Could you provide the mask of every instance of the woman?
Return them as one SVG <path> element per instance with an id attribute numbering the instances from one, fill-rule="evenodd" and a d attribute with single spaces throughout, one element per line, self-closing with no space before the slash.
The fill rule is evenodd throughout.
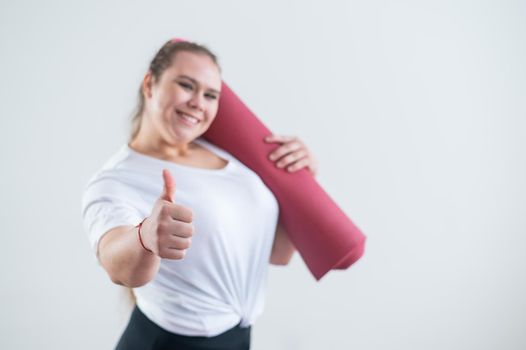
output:
<path id="1" fill-rule="evenodd" d="M 221 76 L 216 57 L 207 48 L 193 43 L 168 41 L 155 56 L 143 80 L 139 92 L 139 103 L 131 138 L 89 181 L 83 197 L 83 216 L 86 229 L 99 261 L 114 283 L 133 288 L 137 304 L 116 349 L 248 349 L 250 345 L 250 326 L 262 311 L 268 263 L 283 265 L 288 263 L 295 250 L 282 227 L 278 223 L 278 206 L 274 196 L 257 175 L 227 152 L 200 138 L 216 117 L 221 90 Z M 316 161 L 301 141 L 294 137 L 270 136 L 265 141 L 281 145 L 268 156 L 277 166 L 293 172 L 306 167 L 315 175 Z"/>

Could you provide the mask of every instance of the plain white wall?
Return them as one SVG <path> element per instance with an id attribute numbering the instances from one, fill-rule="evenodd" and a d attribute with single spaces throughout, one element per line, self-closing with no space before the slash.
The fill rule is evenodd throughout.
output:
<path id="1" fill-rule="evenodd" d="M 1 193 L 0 288 L 0 349 L 111 349 L 129 318 L 121 293 L 95 262 L 81 224 L 80 198 L 85 182 L 126 139 L 138 85 L 153 53 L 166 40 L 176 35 L 206 44 L 219 55 L 225 80 L 275 133 L 300 136 L 320 159 L 319 182 L 368 236 L 366 255 L 347 271 L 333 271 L 317 284 L 297 254 L 288 267 L 271 267 L 266 310 L 253 329 L 253 349 L 266 349 L 526 349 L 526 79 L 526 5 L 524 1 L 180 1 L 2 1 L 0 7 L 0 189 Z"/>

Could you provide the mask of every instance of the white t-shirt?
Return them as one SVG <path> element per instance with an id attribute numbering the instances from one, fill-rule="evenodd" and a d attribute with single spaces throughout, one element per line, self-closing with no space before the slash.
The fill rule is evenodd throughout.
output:
<path id="1" fill-rule="evenodd" d="M 141 287 L 134 289 L 138 306 L 147 317 L 164 329 L 174 333 L 191 336 L 215 336 L 241 322 L 242 328 L 251 325 L 263 310 L 265 289 L 270 255 L 279 212 L 278 204 L 273 194 L 256 174 L 227 152 L 198 137 L 196 142 L 229 162 L 223 169 L 205 169 L 181 165 L 152 157 L 136 152 L 125 143 L 88 182 L 82 200 L 82 211 L 84 226 L 95 254 L 101 236 L 109 230 L 122 225 L 136 225 L 150 213 L 163 188 L 162 168 L 169 169 L 176 183 L 174 202 L 191 208 L 194 213 L 194 233 L 191 246 L 182 260 L 161 259 L 159 272 L 152 281 Z"/>

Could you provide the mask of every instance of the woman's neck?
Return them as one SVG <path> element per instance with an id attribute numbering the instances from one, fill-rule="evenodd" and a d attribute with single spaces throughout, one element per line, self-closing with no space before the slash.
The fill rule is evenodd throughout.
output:
<path id="1" fill-rule="evenodd" d="M 192 143 L 170 144 L 163 140 L 161 136 L 154 132 L 148 132 L 147 128 L 146 129 L 143 125 L 135 138 L 128 144 L 130 148 L 138 152 L 159 158 L 169 160 L 184 158 L 189 156 L 191 152 L 196 146 Z"/>

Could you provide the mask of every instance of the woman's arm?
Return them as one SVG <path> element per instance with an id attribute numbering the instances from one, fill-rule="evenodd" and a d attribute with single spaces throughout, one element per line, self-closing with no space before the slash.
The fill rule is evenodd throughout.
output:
<path id="1" fill-rule="evenodd" d="M 285 230 L 282 225 L 278 223 L 274 239 L 270 261 L 271 264 L 278 265 L 287 265 L 290 261 L 293 255 L 296 250 L 293 244 L 290 240 Z"/>
<path id="2" fill-rule="evenodd" d="M 194 231 L 192 210 L 181 205 L 174 203 L 175 183 L 168 169 L 162 169 L 164 186 L 161 195 L 154 205 L 151 213 L 143 222 L 140 230 L 142 242 L 139 238 L 138 228 L 130 225 L 120 226 L 110 230 L 101 237 L 98 247 L 98 257 L 101 264 L 107 272 L 114 283 L 130 287 L 139 287 L 151 281 L 159 270 L 161 258 L 177 260 L 185 258 L 186 250 L 191 246 L 191 237 Z"/>
<path id="3" fill-rule="evenodd" d="M 318 169 L 318 162 L 299 138 L 292 136 L 269 135 L 264 140 L 269 143 L 277 143 L 281 145 L 269 155 L 269 159 L 274 162 L 278 168 L 283 168 L 290 172 L 294 172 L 306 167 L 312 175 L 316 176 Z M 290 240 L 284 228 L 278 223 L 273 244 L 270 263 L 277 265 L 287 265 L 296 249 Z"/>
<path id="4" fill-rule="evenodd" d="M 142 286 L 154 278 L 160 266 L 160 257 L 146 250 L 139 244 L 137 227 L 132 226 L 121 226 L 113 229 L 104 234 L 99 243 L 99 250 L 98 257 L 101 264 L 106 271 L 113 282 L 117 284 L 133 288 Z"/>

